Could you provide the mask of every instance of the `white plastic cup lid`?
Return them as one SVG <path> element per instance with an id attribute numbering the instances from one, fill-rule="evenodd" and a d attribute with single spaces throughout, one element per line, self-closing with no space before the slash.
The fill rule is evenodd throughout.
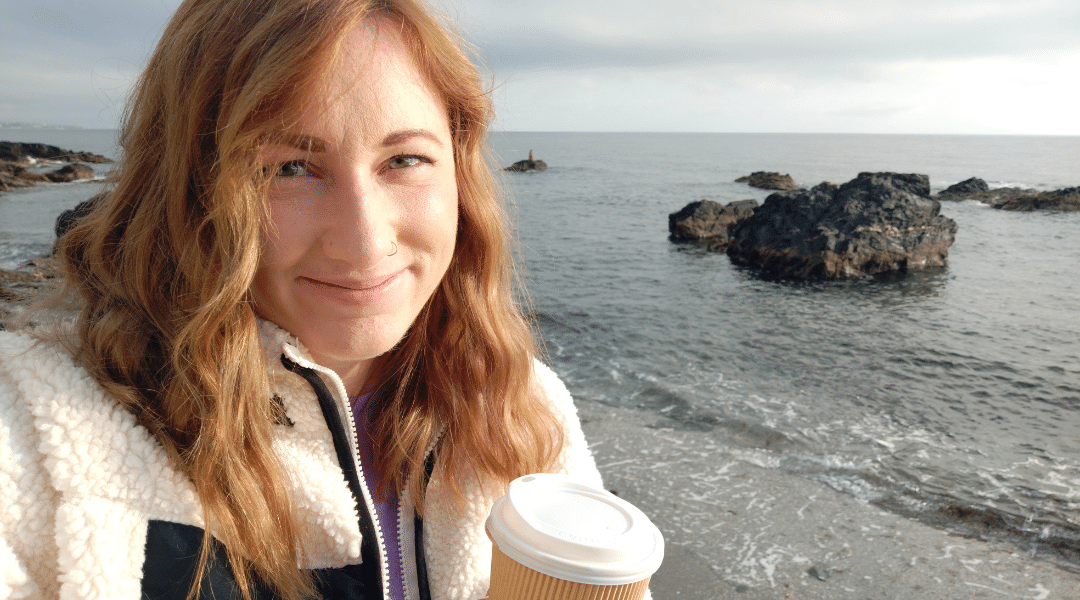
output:
<path id="1" fill-rule="evenodd" d="M 640 581 L 656 572 L 663 559 L 663 537 L 646 515 L 629 503 L 604 490 L 580 483 L 565 475 L 535 474 L 519 478 L 510 483 L 507 494 L 495 501 L 486 524 L 488 532 L 501 551 L 516 562 L 548 576 L 578 583 L 597 585 L 622 585 Z"/>

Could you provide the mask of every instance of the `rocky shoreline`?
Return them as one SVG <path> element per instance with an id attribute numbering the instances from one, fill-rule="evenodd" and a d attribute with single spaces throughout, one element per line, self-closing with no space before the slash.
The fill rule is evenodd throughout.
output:
<path id="1" fill-rule="evenodd" d="M 54 256 L 35 258 L 15 270 L 0 269 L 0 330 L 4 330 L 14 314 L 21 308 L 58 286 L 61 280 L 61 271 L 59 262 Z"/>
<path id="2" fill-rule="evenodd" d="M 114 162 L 107 157 L 88 152 L 68 150 L 47 144 L 0 141 L 0 192 L 35 186 L 40 183 L 68 182 L 94 178 L 95 172 L 88 164 L 106 164 Z M 18 310 L 59 285 L 62 273 L 58 260 L 53 256 L 43 256 L 29 261 L 15 269 L 0 269 L 0 330 L 4 329 Z M 58 237 L 87 212 L 96 196 L 65 212 L 57 216 L 55 232 Z M 51 171 L 42 172 L 42 166 L 63 165 Z"/>
<path id="3" fill-rule="evenodd" d="M 84 163 L 103 164 L 112 163 L 112 159 L 92 153 L 68 150 L 46 144 L 0 141 L 0 192 L 9 191 L 16 188 L 24 188 L 47 182 L 58 183 L 94 178 L 95 174 L 94 169 Z M 49 172 L 41 172 L 35 168 L 53 164 L 62 166 Z"/>

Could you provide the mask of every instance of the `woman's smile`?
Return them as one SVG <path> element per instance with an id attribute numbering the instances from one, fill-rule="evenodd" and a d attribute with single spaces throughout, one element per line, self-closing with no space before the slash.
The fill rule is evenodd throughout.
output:
<path id="1" fill-rule="evenodd" d="M 405 269 L 385 275 L 368 277 L 361 279 L 345 277 L 313 277 L 301 276 L 297 278 L 297 284 L 301 289 L 361 311 L 379 308 L 391 301 L 395 293 L 401 286 L 396 285 L 405 276 Z"/>

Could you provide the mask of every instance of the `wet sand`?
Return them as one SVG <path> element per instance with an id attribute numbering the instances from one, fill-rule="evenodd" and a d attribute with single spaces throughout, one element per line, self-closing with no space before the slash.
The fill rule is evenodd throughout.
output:
<path id="1" fill-rule="evenodd" d="M 882 510 L 814 481 L 750 462 L 716 441 L 716 433 L 671 428 L 673 422 L 640 411 L 613 408 L 586 400 L 578 400 L 579 413 L 607 487 L 645 511 L 663 532 L 666 542 L 666 559 L 650 585 L 655 599 L 719 600 L 944 599 L 1080 599 L 1080 576 L 1004 544 L 957 536 Z"/>

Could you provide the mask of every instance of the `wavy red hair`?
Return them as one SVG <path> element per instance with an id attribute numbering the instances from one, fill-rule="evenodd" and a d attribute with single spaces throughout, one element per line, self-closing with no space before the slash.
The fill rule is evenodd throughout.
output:
<path id="1" fill-rule="evenodd" d="M 380 360 L 376 370 L 379 391 L 372 435 L 381 457 L 380 485 L 409 491 L 421 510 L 425 452 L 439 440 L 437 469 L 457 490 L 466 477 L 497 485 L 550 466 L 563 443 L 556 418 L 533 388 L 532 362 L 537 353 L 532 331 L 515 300 L 510 232 L 494 179 L 485 160 L 485 139 L 493 107 L 461 40 L 419 0 L 187 0 L 177 10 L 133 93 L 121 134 L 122 155 L 107 192 L 89 216 L 60 240 L 59 253 L 67 271 L 67 291 L 77 293 L 81 306 L 74 346 L 77 359 L 150 430 L 194 484 L 214 535 L 224 544 L 245 597 L 257 579 L 285 598 L 300 598 L 311 592 L 310 579 L 300 568 L 302 548 L 283 469 L 271 447 L 271 423 L 279 417 L 270 397 L 249 290 L 259 258 L 265 184 L 257 171 L 259 148 L 283 134 L 323 85 L 320 76 L 335 59 L 345 34 L 364 19 L 378 18 L 401 29 L 421 70 L 448 107 L 459 194 L 459 235 L 448 273 L 402 342 Z"/>

